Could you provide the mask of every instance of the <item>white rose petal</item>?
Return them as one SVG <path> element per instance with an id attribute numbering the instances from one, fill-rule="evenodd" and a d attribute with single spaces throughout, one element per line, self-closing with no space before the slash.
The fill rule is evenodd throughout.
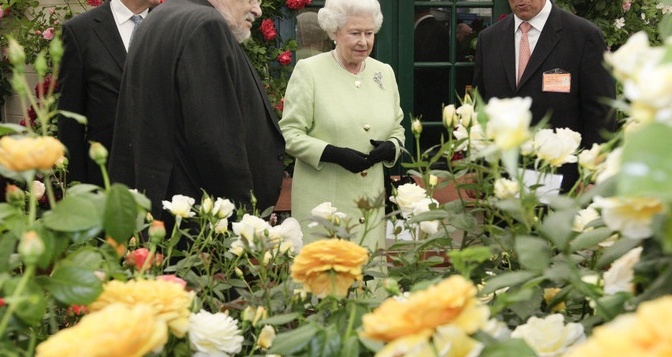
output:
<path id="1" fill-rule="evenodd" d="M 511 338 L 521 338 L 541 357 L 558 357 L 563 355 L 570 346 L 585 339 L 584 330 L 582 325 L 577 323 L 569 323 L 565 326 L 563 314 L 553 314 L 544 318 L 540 318 L 533 316 L 529 318 L 526 324 L 518 326 L 511 334 Z"/>
<path id="2" fill-rule="evenodd" d="M 643 247 L 636 247 L 615 261 L 604 275 L 604 295 L 612 295 L 621 292 L 635 293 L 633 280 L 634 278 L 634 267 L 639 261 Z"/>
<path id="3" fill-rule="evenodd" d="M 190 211 L 195 203 L 195 199 L 187 196 L 181 195 L 175 195 L 172 197 L 172 201 L 162 201 L 163 209 L 170 211 L 172 215 L 186 218 L 195 216 L 195 212 Z"/>
<path id="4" fill-rule="evenodd" d="M 227 356 L 239 353 L 242 349 L 243 338 L 240 330 L 237 325 L 237 321 L 226 314 L 222 313 L 213 314 L 202 309 L 200 312 L 191 314 L 189 320 L 189 339 L 192 350 L 203 356 Z"/>

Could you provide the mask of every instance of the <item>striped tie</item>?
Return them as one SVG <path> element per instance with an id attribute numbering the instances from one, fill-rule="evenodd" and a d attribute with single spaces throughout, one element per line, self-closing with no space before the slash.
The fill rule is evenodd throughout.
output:
<path id="1" fill-rule="evenodd" d="M 519 49 L 519 60 L 518 73 L 517 84 L 519 83 L 531 55 L 528 37 L 528 33 L 532 27 L 528 22 L 522 22 L 519 26 L 522 32 Z"/>

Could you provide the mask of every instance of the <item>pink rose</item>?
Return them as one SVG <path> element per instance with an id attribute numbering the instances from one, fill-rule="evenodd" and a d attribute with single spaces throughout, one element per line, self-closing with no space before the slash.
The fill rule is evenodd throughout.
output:
<path id="1" fill-rule="evenodd" d="M 164 257 L 160 254 L 157 254 L 153 257 L 150 252 L 147 248 L 140 248 L 135 250 L 128 253 L 125 258 L 125 262 L 127 266 L 134 266 L 137 270 L 141 270 L 146 261 L 149 259 L 147 263 L 146 269 L 154 264 L 158 266 L 162 263 Z"/>
<path id="2" fill-rule="evenodd" d="M 181 287 L 185 288 L 187 284 L 188 283 L 184 280 L 174 275 L 160 275 L 156 277 L 156 280 L 160 280 L 167 281 L 179 284 Z"/>
<path id="3" fill-rule="evenodd" d="M 264 19 L 261 24 L 261 25 L 260 29 L 263 36 L 264 40 L 269 41 L 275 39 L 277 35 L 277 31 L 275 27 L 274 22 L 272 19 Z"/>
<path id="4" fill-rule="evenodd" d="M 54 37 L 54 29 L 53 27 L 49 27 L 42 33 L 42 37 L 47 40 L 52 40 Z"/>
<path id="5" fill-rule="evenodd" d="M 283 52 L 282 53 L 278 55 L 277 60 L 281 65 L 285 66 L 290 64 L 292 59 L 292 55 L 290 50 Z"/>
<path id="6" fill-rule="evenodd" d="M 624 1 L 622 4 L 622 8 L 624 12 L 626 12 L 631 8 L 632 2 L 633 1 Z"/>
<path id="7" fill-rule="evenodd" d="M 281 112 L 284 110 L 284 98 L 282 98 L 278 103 L 274 105 L 274 108 Z"/>

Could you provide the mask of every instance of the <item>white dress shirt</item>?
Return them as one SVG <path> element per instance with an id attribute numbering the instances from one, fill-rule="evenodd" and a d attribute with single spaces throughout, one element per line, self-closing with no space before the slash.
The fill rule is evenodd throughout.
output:
<path id="1" fill-rule="evenodd" d="M 120 35 L 127 51 L 129 47 L 131 35 L 133 31 L 135 24 L 130 18 L 135 14 L 130 10 L 119 0 L 111 0 L 110 6 Z M 145 9 L 144 11 L 138 14 L 144 19 L 148 13 L 148 9 Z"/>

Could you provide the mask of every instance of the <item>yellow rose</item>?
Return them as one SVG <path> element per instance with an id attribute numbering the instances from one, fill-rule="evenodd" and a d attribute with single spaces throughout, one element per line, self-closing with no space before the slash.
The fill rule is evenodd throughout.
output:
<path id="1" fill-rule="evenodd" d="M 101 310 L 114 303 L 121 303 L 130 306 L 138 304 L 145 304 L 151 306 L 154 310 L 156 315 L 167 324 L 171 331 L 176 337 L 181 338 L 185 336 L 189 326 L 190 307 L 194 296 L 194 292 L 187 292 L 181 285 L 171 281 L 161 280 L 143 280 L 122 282 L 114 280 L 105 284 L 103 291 L 96 301 L 87 306 L 93 312 Z"/>
<path id="2" fill-rule="evenodd" d="M 259 335 L 257 343 L 257 347 L 263 349 L 267 349 L 271 347 L 274 340 L 276 336 L 276 333 L 273 327 L 269 325 L 265 325 L 262 329 Z"/>
<path id="3" fill-rule="evenodd" d="M 157 317 L 152 307 L 144 304 L 139 304 L 131 306 L 117 303 L 111 304 L 97 312 L 84 316 L 77 325 L 60 331 L 36 347 L 36 357 L 87 356 L 111 357 L 116 356 L 139 357 L 147 354 L 152 351 L 160 351 L 168 340 L 168 331 L 165 322 Z"/>
<path id="4" fill-rule="evenodd" d="M 9 136 L 5 136 L 0 139 L 0 164 L 10 170 L 18 172 L 35 169 L 46 170 L 51 169 L 54 165 L 64 154 L 65 148 L 63 144 L 55 138 L 47 136 L 34 138 L 24 137 L 17 138 Z"/>
<path id="5" fill-rule="evenodd" d="M 335 239 L 324 239 L 306 245 L 296 257 L 291 267 L 291 275 L 293 280 L 304 285 L 304 289 L 320 298 L 324 298 L 328 295 L 333 295 L 337 297 L 347 297 L 348 290 L 355 280 L 362 281 L 362 267 L 368 260 L 368 251 L 357 244 L 345 240 Z"/>
<path id="6" fill-rule="evenodd" d="M 489 315 L 489 309 L 476 298 L 477 289 L 472 283 L 461 276 L 457 275 L 448 278 L 439 283 L 424 290 L 413 293 L 407 300 L 402 301 L 392 298 L 386 300 L 375 310 L 363 317 L 363 336 L 370 339 L 389 342 L 405 336 L 414 335 L 428 329 L 433 332 L 437 327 L 449 324 L 453 324 L 462 329 L 467 333 L 473 333 L 487 322 Z"/>
<path id="7" fill-rule="evenodd" d="M 562 290 L 559 288 L 546 288 L 543 292 L 543 297 L 547 305 L 553 300 L 553 298 Z M 560 312 L 565 310 L 566 306 L 565 302 L 560 302 L 549 308 L 553 311 L 551 312 Z"/>

